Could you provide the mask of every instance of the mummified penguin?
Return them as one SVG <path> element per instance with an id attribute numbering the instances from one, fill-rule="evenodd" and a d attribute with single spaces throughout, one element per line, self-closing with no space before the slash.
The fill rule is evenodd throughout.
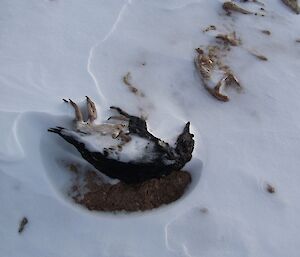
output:
<path id="1" fill-rule="evenodd" d="M 146 121 L 143 119 L 129 114 L 117 107 L 109 107 L 119 115 L 110 117 L 107 123 L 101 124 L 94 124 L 97 117 L 96 105 L 87 97 L 88 120 L 84 122 L 82 113 L 76 103 L 71 100 L 69 102 L 75 110 L 75 128 L 71 130 L 63 127 L 50 128 L 48 131 L 58 134 L 65 140 L 76 148 L 81 154 L 83 158 L 95 167 L 99 171 L 112 178 L 116 178 L 126 183 L 136 183 L 170 174 L 173 170 L 179 170 L 183 168 L 185 164 L 191 160 L 194 147 L 194 135 L 190 133 L 190 123 L 188 122 L 185 126 L 182 133 L 178 137 L 174 147 L 156 137 L 148 131 Z"/>

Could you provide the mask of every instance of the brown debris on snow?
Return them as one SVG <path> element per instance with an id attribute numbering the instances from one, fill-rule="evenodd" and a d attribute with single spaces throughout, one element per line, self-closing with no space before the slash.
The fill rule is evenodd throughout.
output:
<path id="1" fill-rule="evenodd" d="M 173 171 L 170 175 L 155 179 L 148 180 L 144 182 L 136 184 L 127 184 L 120 182 L 114 184 L 104 183 L 94 171 L 89 171 L 84 176 L 85 185 L 74 184 L 72 188 L 73 199 L 79 204 L 84 206 L 90 210 L 115 212 L 116 211 L 127 211 L 129 212 L 149 210 L 161 206 L 161 205 L 170 203 L 180 198 L 191 181 L 191 177 L 189 173 L 184 171 Z M 77 183 L 82 180 L 76 179 Z"/>
<path id="2" fill-rule="evenodd" d="M 254 12 L 248 10 L 243 8 L 235 3 L 231 1 L 226 1 L 228 2 L 223 3 L 223 9 L 226 11 L 227 15 L 231 15 L 231 12 L 235 12 L 245 14 L 251 14 L 256 16 L 260 16 L 264 17 L 265 15 L 264 13 Z M 261 6 L 264 6 L 264 3 L 257 1 L 253 0 L 252 3 L 255 3 Z M 265 8 L 261 7 L 260 10 L 264 12 L 265 12 Z M 242 2 L 250 2 L 247 0 L 243 1 L 239 1 Z"/>
<path id="3" fill-rule="evenodd" d="M 221 48 L 218 46 L 208 46 L 208 52 L 206 53 L 200 48 L 196 49 L 198 54 L 195 60 L 195 64 L 198 71 L 202 80 L 204 86 L 209 93 L 213 96 L 220 101 L 226 102 L 230 100 L 228 96 L 222 93 L 223 88 L 227 86 L 235 86 L 236 89 L 241 89 L 241 86 L 238 80 L 228 66 L 223 64 L 221 55 L 223 50 L 228 48 Z M 216 70 L 220 70 L 223 74 L 222 78 L 218 81 L 216 85 L 212 85 L 212 73 Z"/>
<path id="4" fill-rule="evenodd" d="M 204 86 L 209 93 L 217 99 L 221 101 L 225 102 L 229 101 L 229 97 L 221 91 L 225 88 L 229 86 L 234 86 L 238 90 L 242 89 L 241 85 L 239 81 L 232 70 L 227 65 L 223 63 L 224 58 L 227 57 L 228 53 L 232 48 L 230 47 L 236 47 L 242 45 L 242 40 L 238 38 L 235 31 L 231 32 L 232 33 L 219 34 L 215 37 L 217 40 L 215 45 L 210 45 L 205 48 L 209 51 L 199 48 L 195 50 L 199 53 L 198 54 L 195 59 L 195 64 L 198 71 L 201 77 Z M 228 1 L 223 4 L 223 9 L 227 11 L 235 11 L 240 12 L 245 14 L 249 14 L 252 12 L 243 9 L 234 3 Z M 254 51 L 248 49 L 242 46 L 243 49 L 247 51 L 258 59 L 262 61 L 268 61 L 267 57 Z M 261 30 L 262 33 L 270 36 L 271 32 L 268 30 Z M 260 5 L 264 5 L 263 3 L 256 1 L 250 1 Z M 204 31 L 209 31 L 209 26 L 208 28 Z M 249 2 L 247 1 L 239 1 L 242 2 Z M 251 13 L 253 14 L 257 15 L 257 13 Z"/>
<path id="5" fill-rule="evenodd" d="M 267 192 L 271 194 L 275 193 L 276 192 L 275 187 L 269 184 L 267 184 L 266 187 Z"/>
<path id="6" fill-rule="evenodd" d="M 20 222 L 18 232 L 20 235 L 22 233 L 25 227 L 28 222 L 28 219 L 25 217 L 24 216 Z"/>
<path id="7" fill-rule="evenodd" d="M 261 30 L 262 33 L 269 36 L 271 35 L 271 32 L 268 30 Z"/>
<path id="8" fill-rule="evenodd" d="M 144 94 L 138 90 L 135 86 L 132 85 L 131 78 L 131 74 L 129 71 L 123 78 L 123 80 L 124 84 L 128 87 L 130 91 L 136 95 L 143 97 L 144 97 Z"/>
<path id="9" fill-rule="evenodd" d="M 237 33 L 233 32 L 229 34 L 220 34 L 216 36 L 216 39 L 220 39 L 221 40 L 226 44 L 228 44 L 232 46 L 237 46 L 241 44 L 241 39 L 237 38 L 236 34 Z"/>
<path id="10" fill-rule="evenodd" d="M 232 2 L 228 1 L 223 3 L 223 9 L 228 13 L 226 14 L 230 14 L 232 12 L 236 12 L 244 14 L 253 14 L 252 12 L 245 9 L 244 9 L 236 4 Z"/>
<path id="11" fill-rule="evenodd" d="M 268 61 L 268 58 L 263 55 L 255 53 L 256 52 L 249 52 L 258 59 L 262 61 Z"/>
<path id="12" fill-rule="evenodd" d="M 283 3 L 287 6 L 293 11 L 297 14 L 300 14 L 300 7 L 298 3 L 298 0 L 282 0 Z"/>
<path id="13" fill-rule="evenodd" d="M 216 30 L 217 29 L 215 25 L 211 25 L 209 26 L 203 30 L 203 32 L 207 32 L 212 30 Z"/>

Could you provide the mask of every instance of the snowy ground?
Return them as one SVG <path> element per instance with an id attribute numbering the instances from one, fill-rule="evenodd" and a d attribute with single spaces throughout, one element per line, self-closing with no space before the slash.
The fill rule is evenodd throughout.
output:
<path id="1" fill-rule="evenodd" d="M 223 13 L 221 0 L 167 0 L 163 1 L 121 0 L 103 1 L 32 0 L 28 1 L 2 0 L 0 4 L 0 126 L 1 130 L 0 141 L 0 256 L 7 257 L 54 257 L 142 257 L 165 256 L 246 257 L 298 257 L 300 250 L 299 188 L 300 172 L 300 120 L 299 116 L 300 100 L 300 42 L 300 16 L 293 13 L 278 0 L 264 0 L 265 16 L 233 14 L 230 18 Z M 67 98 L 83 102 L 85 94 L 91 96 L 101 109 L 101 114 L 104 118 L 110 105 L 117 105 L 136 115 L 147 115 L 151 132 L 171 142 L 187 120 L 191 122 L 196 144 L 193 160 L 185 167 L 193 174 L 193 182 L 184 197 L 171 205 L 145 213 L 123 214 L 92 213 L 72 204 L 64 193 L 65 180 L 56 161 L 59 158 L 80 159 L 75 150 L 47 132 L 47 128 L 71 120 L 74 111 L 60 99 Z M 204 88 L 194 66 L 195 48 L 214 42 L 214 33 L 201 31 L 210 25 L 215 25 L 220 33 L 236 32 L 243 43 L 228 53 L 228 62 L 240 80 L 244 90 L 240 93 L 229 90 L 231 100 L 227 103 L 216 101 Z M 124 86 L 121 78 L 130 71 L 133 83 L 146 97 L 137 97 Z M 18 234 L 19 222 L 25 215 L 29 221 L 22 234 Z M 265 63 L 248 52 L 255 51 L 267 57 Z M 243 7 L 257 11 L 261 6 L 249 2 Z M 275 188 L 274 195 L 267 192 L 267 183 Z M 270 30 L 271 36 L 263 34 L 260 30 Z"/>

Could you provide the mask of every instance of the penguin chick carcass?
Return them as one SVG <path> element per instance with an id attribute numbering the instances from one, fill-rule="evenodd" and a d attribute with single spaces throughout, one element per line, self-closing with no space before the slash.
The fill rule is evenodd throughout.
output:
<path id="1" fill-rule="evenodd" d="M 186 124 L 182 132 L 178 137 L 174 147 L 153 135 L 148 131 L 146 121 L 138 117 L 130 115 L 118 107 L 109 107 L 118 113 L 118 116 L 113 116 L 109 118 L 107 123 L 97 125 L 94 122 L 97 117 L 97 113 L 95 105 L 87 96 L 88 121 L 83 121 L 83 116 L 77 104 L 69 100 L 75 111 L 75 126 L 74 130 L 61 127 L 51 128 L 47 131 L 55 133 L 74 146 L 79 151 L 83 158 L 95 167 L 99 171 L 112 178 L 116 178 L 126 183 L 138 183 L 153 178 L 157 178 L 169 174 L 173 171 L 182 169 L 186 163 L 191 160 L 194 146 L 193 134 L 190 133 L 190 122 Z"/>

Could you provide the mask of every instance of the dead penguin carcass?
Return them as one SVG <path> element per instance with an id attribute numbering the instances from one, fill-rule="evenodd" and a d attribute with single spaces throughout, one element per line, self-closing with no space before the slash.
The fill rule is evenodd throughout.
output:
<path id="1" fill-rule="evenodd" d="M 185 126 L 182 133 L 178 137 L 174 148 L 162 140 L 156 137 L 148 131 L 146 121 L 138 117 L 129 114 L 117 107 L 110 107 L 117 112 L 119 116 L 112 116 L 106 124 L 94 124 L 97 114 L 95 104 L 87 97 L 88 120 L 85 123 L 81 112 L 77 104 L 70 100 L 70 104 L 74 107 L 76 119 L 74 129 L 69 129 L 61 127 L 51 128 L 47 130 L 59 135 L 78 150 L 84 159 L 90 163 L 99 171 L 112 178 L 116 178 L 126 183 L 136 183 L 170 174 L 173 170 L 179 170 L 183 168 L 185 164 L 191 160 L 194 146 L 193 134 L 190 133 L 190 123 L 188 122 Z"/>

